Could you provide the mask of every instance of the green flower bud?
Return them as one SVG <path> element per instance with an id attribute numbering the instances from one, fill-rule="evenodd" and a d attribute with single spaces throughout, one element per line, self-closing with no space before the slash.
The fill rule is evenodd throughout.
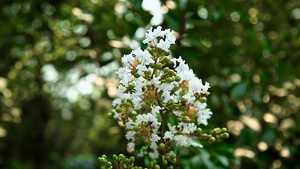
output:
<path id="1" fill-rule="evenodd" d="M 196 133 L 197 134 L 199 135 L 202 134 L 202 129 L 201 128 L 197 128 Z"/>
<path id="2" fill-rule="evenodd" d="M 123 154 L 119 154 L 119 159 L 124 160 L 126 158 Z"/>
<path id="3" fill-rule="evenodd" d="M 191 121 L 190 120 L 188 117 L 184 116 L 183 118 L 183 122 L 187 123 Z"/>
<path id="4" fill-rule="evenodd" d="M 163 161 L 162 159 L 162 163 L 165 165 L 169 164 L 168 163 L 168 161 L 164 159 Z"/>
<path id="5" fill-rule="evenodd" d="M 168 169 L 173 169 L 174 167 L 173 166 L 169 166 L 169 167 L 166 168 Z"/>
<path id="6" fill-rule="evenodd" d="M 199 99 L 200 103 L 206 103 L 207 101 L 206 97 L 200 97 Z"/>
<path id="7" fill-rule="evenodd" d="M 227 128 L 222 128 L 221 131 L 223 133 L 227 132 Z"/>
<path id="8" fill-rule="evenodd" d="M 165 144 L 164 143 L 160 143 L 159 148 L 162 150 L 166 149 L 165 148 Z"/>
<path id="9" fill-rule="evenodd" d="M 182 118 L 177 118 L 178 123 L 179 122 L 182 122 Z"/>
<path id="10" fill-rule="evenodd" d="M 114 155 L 112 156 L 114 160 L 118 161 L 118 156 L 116 154 L 112 154 Z"/>
<path id="11" fill-rule="evenodd" d="M 122 104 L 124 105 L 123 106 L 127 108 L 129 108 L 131 106 L 130 102 L 126 102 Z"/>
<path id="12" fill-rule="evenodd" d="M 167 68 L 164 68 L 164 73 L 166 73 L 170 70 L 169 67 L 165 67 Z"/>
<path id="13" fill-rule="evenodd" d="M 139 78 L 140 76 L 141 75 L 136 72 L 133 72 L 132 74 L 135 78 Z"/>
<path id="14" fill-rule="evenodd" d="M 216 141 L 215 137 L 211 137 L 209 140 L 210 143 L 214 143 Z"/>
<path id="15" fill-rule="evenodd" d="M 170 51 L 164 51 L 163 54 L 165 56 L 169 56 L 170 55 Z"/>
<path id="16" fill-rule="evenodd" d="M 156 164 L 154 167 L 154 169 L 160 169 L 160 166 Z"/>
<path id="17" fill-rule="evenodd" d="M 135 161 L 135 157 L 133 156 L 131 156 L 130 159 L 131 162 L 134 162 Z"/>
<path id="18" fill-rule="evenodd" d="M 229 138 L 229 134 L 228 133 L 224 133 L 220 135 L 222 136 L 221 137 L 226 139 Z"/>
<path id="19" fill-rule="evenodd" d="M 180 76 L 176 76 L 175 79 L 176 82 L 178 82 L 182 79 L 181 78 Z"/>
<path id="20" fill-rule="evenodd" d="M 118 107 L 115 109 L 116 112 L 121 113 L 122 112 L 122 108 Z"/>
<path id="21" fill-rule="evenodd" d="M 136 109 L 133 110 L 136 111 L 138 114 L 141 113 L 141 110 L 136 108 Z"/>
<path id="22" fill-rule="evenodd" d="M 220 128 L 216 128 L 212 131 L 214 131 L 214 133 L 221 133 L 221 129 Z"/>
<path id="23" fill-rule="evenodd" d="M 152 68 L 156 67 L 155 66 L 155 63 L 151 63 L 148 65 Z"/>
<path id="24" fill-rule="evenodd" d="M 148 146 L 143 146 L 142 149 L 144 151 L 146 151 L 148 148 Z"/>
<path id="25" fill-rule="evenodd" d="M 169 70 L 168 73 L 168 75 L 173 76 L 175 75 L 175 72 L 173 70 Z"/>
<path id="26" fill-rule="evenodd" d="M 111 162 L 107 162 L 106 166 L 108 167 L 112 166 L 112 163 Z"/>
<path id="27" fill-rule="evenodd" d="M 162 69 L 162 63 L 157 63 L 156 66 L 157 69 Z"/>
<path id="28" fill-rule="evenodd" d="M 107 114 L 108 119 L 109 118 L 113 118 L 113 116 L 114 114 L 110 112 L 110 113 Z"/>
<path id="29" fill-rule="evenodd" d="M 165 80 L 169 83 L 170 83 L 174 81 L 175 79 L 173 77 L 169 77 Z"/>

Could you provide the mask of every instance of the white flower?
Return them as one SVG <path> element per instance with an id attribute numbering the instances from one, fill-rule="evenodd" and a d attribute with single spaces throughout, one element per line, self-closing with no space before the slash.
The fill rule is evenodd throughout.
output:
<path id="1" fill-rule="evenodd" d="M 197 122 L 198 120 L 198 124 L 202 124 L 207 125 L 208 123 L 207 124 L 207 119 L 210 119 L 212 114 L 211 110 L 209 109 L 202 109 L 204 110 L 199 110 L 197 116 L 198 114 Z"/>
<path id="2" fill-rule="evenodd" d="M 126 129 L 134 129 L 132 128 L 136 125 L 135 124 L 132 120 L 133 119 L 129 119 L 127 123 L 124 125 L 126 125 Z"/>
<path id="3" fill-rule="evenodd" d="M 151 136 L 150 140 L 153 142 L 156 142 L 160 140 L 161 138 L 156 134 L 152 133 Z"/>
<path id="4" fill-rule="evenodd" d="M 179 111 L 173 111 L 173 115 L 174 113 L 176 116 L 180 116 L 184 113 L 183 112 Z"/>
<path id="5" fill-rule="evenodd" d="M 135 143 L 134 142 L 129 142 L 127 145 L 133 152 L 135 148 Z"/>
<path id="6" fill-rule="evenodd" d="M 159 106 L 155 106 L 154 108 L 152 107 L 151 113 L 155 115 L 158 113 L 160 113 L 160 110 L 163 109 Z"/>
<path id="7" fill-rule="evenodd" d="M 196 132 L 197 126 L 193 123 L 186 123 L 180 122 L 182 123 L 179 123 L 177 127 L 180 129 L 181 128 L 182 128 L 182 132 L 186 134 L 189 134 L 194 132 L 195 130 Z"/>
<path id="8" fill-rule="evenodd" d="M 134 141 L 135 140 L 134 135 L 137 133 L 134 131 L 128 131 L 125 136 L 127 140 L 131 140 Z"/>
<path id="9" fill-rule="evenodd" d="M 169 139 L 173 139 L 174 135 L 172 132 L 168 131 L 167 130 L 164 134 L 163 140 L 164 138 L 164 140 Z"/>

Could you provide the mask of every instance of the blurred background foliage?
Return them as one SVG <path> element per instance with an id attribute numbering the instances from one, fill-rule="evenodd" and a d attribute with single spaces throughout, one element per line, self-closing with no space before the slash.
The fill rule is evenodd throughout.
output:
<path id="1" fill-rule="evenodd" d="M 114 71 L 120 67 L 120 58 L 141 44 L 146 29 L 153 25 L 161 25 L 165 28 L 170 28 L 176 30 L 177 42 L 172 48 L 174 57 L 182 56 L 198 76 L 211 84 L 211 94 L 208 98 L 208 104 L 214 113 L 207 128 L 220 127 L 227 127 L 231 135 L 230 139 L 213 145 L 206 144 L 204 149 L 180 149 L 181 154 L 178 166 L 182 168 L 300 168 L 300 148 L 300 31 L 300 0 L 229 0 L 225 1 L 181 0 L 146 1 L 156 7 L 151 10 L 144 0 L 111 0 L 0 0 L 0 48 L 1 52 L 0 75 L 0 168 L 11 169 L 37 169 L 42 168 L 91 169 L 98 168 L 97 157 L 103 154 L 123 153 L 127 154 L 123 128 L 119 126 L 117 122 L 105 117 L 111 108 L 111 102 L 115 97 L 118 81 Z"/>

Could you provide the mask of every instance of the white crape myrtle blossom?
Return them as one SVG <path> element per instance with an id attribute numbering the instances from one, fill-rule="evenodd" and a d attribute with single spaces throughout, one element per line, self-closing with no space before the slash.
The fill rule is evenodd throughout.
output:
<path id="1" fill-rule="evenodd" d="M 170 46 L 175 43 L 174 31 L 169 29 L 163 30 L 159 25 L 156 29 L 151 28 L 147 31 L 145 40 L 142 42 L 150 46 L 144 51 L 140 48 L 134 49 L 130 54 L 122 56 L 123 67 L 119 68 L 116 73 L 120 78 L 120 85 L 118 86 L 117 97 L 112 104 L 115 108 L 112 113 L 114 118 L 121 120 L 124 124 L 126 129 L 126 139 L 129 141 L 128 146 L 131 150 L 135 150 L 136 145 L 143 145 L 139 152 L 139 156 L 149 155 L 151 159 L 156 159 L 166 152 L 172 152 L 172 146 L 175 144 L 185 147 L 202 147 L 202 145 L 196 141 L 198 128 L 200 124 L 207 125 L 207 120 L 211 118 L 212 113 L 205 102 L 210 86 L 206 81 L 204 85 L 201 79 L 199 79 L 180 56 L 172 59 L 169 50 Z"/>

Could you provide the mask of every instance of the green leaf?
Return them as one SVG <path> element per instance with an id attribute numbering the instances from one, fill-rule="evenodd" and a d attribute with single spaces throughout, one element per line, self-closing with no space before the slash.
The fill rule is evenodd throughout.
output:
<path id="1" fill-rule="evenodd" d="M 226 167 L 228 167 L 229 166 L 229 162 L 227 157 L 223 155 L 216 154 L 218 160 Z"/>

